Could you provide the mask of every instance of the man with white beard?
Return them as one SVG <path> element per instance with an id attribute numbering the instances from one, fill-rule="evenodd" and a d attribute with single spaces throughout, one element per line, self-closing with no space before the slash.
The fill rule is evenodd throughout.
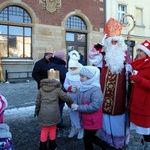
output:
<path id="1" fill-rule="evenodd" d="M 111 18 L 106 25 L 104 30 L 107 35 L 103 39 L 105 39 L 102 44 L 98 44 L 93 46 L 92 50 L 89 52 L 88 57 L 91 63 L 99 68 L 100 68 L 101 72 L 100 78 L 101 88 L 103 92 L 104 96 L 103 105 L 103 121 L 102 130 L 100 131 L 100 135 L 101 139 L 107 143 L 111 149 L 115 149 L 117 150 L 121 149 L 128 144 L 129 140 L 129 128 L 126 124 L 125 122 L 126 117 L 125 112 L 126 108 L 125 103 L 126 105 L 126 86 L 125 63 L 127 62 L 126 58 L 129 58 L 126 56 L 127 48 L 127 47 L 124 41 L 123 37 L 120 36 L 121 30 L 121 26 L 117 21 L 112 18 Z M 113 28 L 110 27 L 113 25 Z"/>

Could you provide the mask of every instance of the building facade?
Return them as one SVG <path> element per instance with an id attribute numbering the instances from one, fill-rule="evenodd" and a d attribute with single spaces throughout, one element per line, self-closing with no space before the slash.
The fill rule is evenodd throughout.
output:
<path id="1" fill-rule="evenodd" d="M 54 52 L 57 50 L 62 49 L 66 54 L 66 58 L 69 50 L 74 49 L 78 50 L 84 57 L 87 65 L 88 64 L 87 53 L 94 43 L 100 42 L 103 35 L 104 21 L 105 23 L 104 8 L 105 5 L 103 0 L 40 0 L 1 0 L 0 3 L 0 51 L 2 63 L 2 68 L 6 77 L 5 71 L 10 72 L 14 72 L 31 71 L 35 62 L 37 60 L 42 58 L 45 51 L 50 51 Z M 14 76 L 18 76 L 15 73 Z"/>
<path id="2" fill-rule="evenodd" d="M 131 54 L 133 59 L 135 58 L 136 52 L 136 47 L 142 42 L 147 39 L 148 40 L 150 40 L 150 8 L 149 10 L 150 1 L 148 0 L 142 0 L 144 1 L 137 0 L 133 1 L 127 0 L 105 0 L 106 6 L 105 11 L 106 21 L 108 21 L 110 17 L 114 18 L 120 22 L 120 20 L 124 14 L 128 14 L 132 16 L 134 18 L 132 18 L 128 16 L 121 20 L 124 24 L 124 26 L 122 31 L 122 35 L 127 41 L 127 37 L 129 37 L 131 41 L 131 45 L 130 54 Z M 135 21 L 135 25 L 134 27 L 134 23 Z M 133 31 L 132 29 L 133 27 Z"/>

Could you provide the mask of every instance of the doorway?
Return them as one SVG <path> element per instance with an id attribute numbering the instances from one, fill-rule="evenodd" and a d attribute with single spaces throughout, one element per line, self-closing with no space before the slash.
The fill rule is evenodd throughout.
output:
<path id="1" fill-rule="evenodd" d="M 68 53 L 72 50 L 77 50 L 79 52 L 80 56 L 80 63 L 84 65 L 87 65 L 87 35 L 86 33 L 74 32 L 66 32 L 66 43 L 67 55 L 68 57 Z"/>

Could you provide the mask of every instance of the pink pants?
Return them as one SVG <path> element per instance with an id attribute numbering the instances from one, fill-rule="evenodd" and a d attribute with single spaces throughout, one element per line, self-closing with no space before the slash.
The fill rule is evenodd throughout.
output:
<path id="1" fill-rule="evenodd" d="M 46 142 L 49 135 L 49 139 L 51 140 L 55 140 L 56 138 L 56 125 L 52 126 L 48 126 L 50 127 L 44 126 L 41 127 L 40 141 L 42 142 Z"/>

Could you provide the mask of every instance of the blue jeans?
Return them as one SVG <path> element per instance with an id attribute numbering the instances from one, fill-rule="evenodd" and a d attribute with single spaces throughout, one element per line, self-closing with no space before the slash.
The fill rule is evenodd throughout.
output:
<path id="1" fill-rule="evenodd" d="M 61 122 L 58 124 L 61 125 L 63 124 L 63 109 L 65 105 L 65 102 L 61 102 L 59 105 L 60 112 Z"/>

